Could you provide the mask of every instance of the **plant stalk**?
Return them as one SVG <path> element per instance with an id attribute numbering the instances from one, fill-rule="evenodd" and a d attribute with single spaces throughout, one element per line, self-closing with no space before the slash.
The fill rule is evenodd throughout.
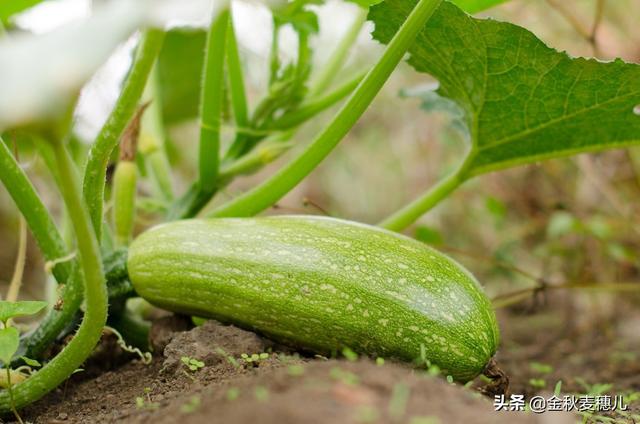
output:
<path id="1" fill-rule="evenodd" d="M 303 123 L 334 105 L 347 96 L 357 87 L 366 75 L 365 73 L 357 75 L 349 81 L 334 90 L 325 96 L 304 103 L 298 108 L 290 113 L 284 115 L 269 126 L 269 130 L 287 130 L 295 127 Z"/>
<path id="2" fill-rule="evenodd" d="M 230 13 L 227 34 L 227 66 L 232 105 L 235 123 L 236 127 L 243 128 L 247 127 L 249 123 L 249 119 L 248 104 L 245 90 L 243 72 L 233 21 L 231 10 Z"/>
<path id="3" fill-rule="evenodd" d="M 228 5 L 225 9 L 219 11 L 218 15 L 213 18 L 208 34 L 204 68 L 203 72 L 204 78 L 201 93 L 200 116 L 199 172 L 199 188 L 202 193 L 215 192 L 219 166 L 220 132 L 223 106 L 224 80 L 224 64 L 228 26 L 230 13 Z"/>
<path id="4" fill-rule="evenodd" d="M 310 96 L 314 97 L 325 91 L 342 68 L 345 62 L 347 56 L 350 50 L 356 41 L 367 19 L 368 9 L 360 7 L 357 14 L 352 23 L 326 64 L 313 82 L 310 88 Z"/>
<path id="5" fill-rule="evenodd" d="M 83 276 L 86 306 L 83 320 L 75 336 L 63 350 L 41 369 L 26 380 L 14 386 L 13 391 L 14 405 L 17 410 L 35 401 L 54 389 L 74 372 L 91 354 L 99 340 L 107 317 L 107 295 L 98 243 L 89 214 L 82 200 L 79 182 L 74 170 L 73 162 L 65 145 L 58 141 L 52 141 L 61 184 L 59 188 L 72 221 L 79 253 L 79 260 Z M 7 390 L 0 392 L 0 414 L 10 412 L 12 403 Z"/>
<path id="6" fill-rule="evenodd" d="M 16 160 L 8 147 L 0 137 L 0 179 L 24 217 L 46 260 L 51 261 L 64 257 L 69 253 L 57 227 L 52 217 L 38 195 L 34 187 Z M 59 283 L 64 284 L 69 278 L 71 274 L 71 263 L 65 262 L 53 267 L 53 273 Z"/>
<path id="7" fill-rule="evenodd" d="M 138 151 L 143 155 L 147 172 L 158 197 L 167 203 L 172 201 L 174 197 L 173 187 L 171 177 L 171 170 L 168 158 L 166 153 L 164 125 L 162 115 L 162 101 L 159 90 L 158 69 L 156 65 L 152 70 L 143 95 L 144 102 L 149 104 L 147 112 L 142 115 Z"/>
<path id="8" fill-rule="evenodd" d="M 162 45 L 165 34 L 161 29 L 148 29 L 143 32 L 129 73 L 125 81 L 120 95 L 110 115 L 98 135 L 90 150 L 85 170 L 83 182 L 83 189 L 84 199 L 87 205 L 98 241 L 101 239 L 103 216 L 103 210 L 106 170 L 110 156 L 117 145 L 124 130 L 135 112 L 153 65 Z"/>
<path id="9" fill-rule="evenodd" d="M 59 261 L 69 255 L 66 245 L 55 223 L 26 175 L 4 142 L 0 138 L 0 179 L 9 193 L 25 219 L 46 261 L 54 263 L 52 272 L 56 280 L 63 288 L 60 295 L 63 307 L 58 310 L 51 308 L 36 330 L 24 339 L 25 356 L 32 358 L 39 358 L 42 353 L 54 340 L 76 313 L 82 300 L 82 289 L 77 261 Z"/>
<path id="10" fill-rule="evenodd" d="M 209 216 L 252 216 L 271 206 L 300 182 L 324 159 L 351 129 L 366 110 L 426 23 L 442 0 L 420 0 L 387 47 L 382 57 L 366 76 L 346 103 L 336 115 L 331 123 L 303 152 L 278 172 L 253 189 L 214 210 Z"/>
<path id="11" fill-rule="evenodd" d="M 432 188 L 420 197 L 415 200 L 378 224 L 381 227 L 394 231 L 401 231 L 411 225 L 425 213 L 434 207 L 463 183 L 465 179 L 462 175 L 462 168 L 446 177 L 439 182 Z"/>

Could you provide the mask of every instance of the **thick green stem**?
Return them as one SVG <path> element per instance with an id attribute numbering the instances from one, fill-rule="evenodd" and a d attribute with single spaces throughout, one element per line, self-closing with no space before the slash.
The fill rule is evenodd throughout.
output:
<path id="1" fill-rule="evenodd" d="M 74 172 L 73 163 L 65 146 L 58 142 L 53 146 L 61 183 L 60 189 L 73 224 L 83 277 L 86 305 L 83 321 L 74 337 L 63 350 L 40 370 L 26 380 L 13 387 L 15 406 L 19 409 L 35 401 L 54 389 L 74 372 L 92 352 L 99 340 L 107 317 L 107 294 L 98 244 L 88 212 L 82 200 L 78 179 Z M 0 392 L 0 414 L 11 411 L 11 403 L 7 390 Z"/>
<path id="2" fill-rule="evenodd" d="M 76 260 L 58 261 L 70 254 L 53 219 L 39 197 L 31 183 L 5 144 L 0 138 L 0 179 L 13 199 L 26 221 L 46 261 L 50 261 L 56 264 L 52 269 L 53 275 L 63 288 L 61 293 L 62 309 L 51 309 L 35 331 L 23 340 L 25 355 L 31 358 L 39 358 L 43 351 L 48 348 L 76 313 L 82 300 L 82 289 Z"/>
<path id="3" fill-rule="evenodd" d="M 66 256 L 68 252 L 62 237 L 53 219 L 39 197 L 33 186 L 5 143 L 0 138 L 0 180 L 4 185 L 24 217 L 44 256 L 47 261 L 53 261 Z M 65 262 L 57 265 L 53 268 L 54 277 L 61 283 L 65 283 L 71 275 L 71 263 Z"/>
<path id="4" fill-rule="evenodd" d="M 465 181 L 461 169 L 441 180 L 441 181 L 423 195 L 381 222 L 378 225 L 384 228 L 395 231 L 401 231 L 409 226 L 436 205 Z"/>
<path id="5" fill-rule="evenodd" d="M 304 178 L 325 158 L 350 130 L 366 110 L 415 39 L 442 0 L 420 0 L 387 47 L 382 57 L 366 76 L 346 103 L 337 114 L 331 123 L 300 155 L 278 172 L 252 190 L 214 210 L 211 216 L 252 216 L 271 206 L 300 182 Z"/>
<path id="6" fill-rule="evenodd" d="M 218 175 L 220 164 L 219 150 L 220 146 L 220 135 L 223 106 L 224 84 L 224 67 L 230 11 L 228 1 L 225 7 L 218 9 L 217 15 L 213 17 L 208 34 L 203 73 L 204 77 L 201 91 L 200 118 L 199 171 L 199 180 L 189 188 L 187 192 L 172 205 L 167 216 L 168 220 L 182 219 L 194 216 L 204 207 L 215 194 L 219 187 Z"/>
<path id="7" fill-rule="evenodd" d="M 106 171 L 109 159 L 123 132 L 135 112 L 154 62 L 160 50 L 164 37 L 164 31 L 156 29 L 148 29 L 142 34 L 131 69 L 125 81 L 120 95 L 114 108 L 90 149 L 85 171 L 83 183 L 83 190 L 84 198 L 89 210 L 93 227 L 99 241 L 100 240 L 102 227 L 104 194 Z"/>
<path id="8" fill-rule="evenodd" d="M 219 164 L 220 133 L 223 104 L 224 76 L 224 64 L 226 45 L 226 38 L 230 13 L 228 6 L 224 9 L 219 11 L 218 15 L 213 18 L 208 35 L 203 74 L 204 78 L 201 93 L 200 118 L 199 177 L 200 190 L 204 192 L 211 192 L 215 190 Z"/>
<path id="9" fill-rule="evenodd" d="M 322 70 L 314 80 L 310 89 L 310 95 L 315 96 L 325 91 L 329 86 L 344 64 L 347 56 L 351 48 L 355 42 L 363 27 L 367 17 L 368 9 L 363 8 L 359 8 L 358 13 L 353 22 L 330 57 L 327 63 Z"/>
<path id="10" fill-rule="evenodd" d="M 232 16 L 230 13 L 227 35 L 227 65 L 230 91 L 235 123 L 238 128 L 246 128 L 249 122 L 248 111 L 248 107 L 244 83 L 243 71 L 238 48 L 233 22 Z"/>

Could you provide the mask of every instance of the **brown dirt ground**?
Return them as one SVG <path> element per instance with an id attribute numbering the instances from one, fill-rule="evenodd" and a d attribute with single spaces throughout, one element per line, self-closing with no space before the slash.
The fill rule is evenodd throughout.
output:
<path id="1" fill-rule="evenodd" d="M 447 383 L 444 379 L 388 361 L 382 366 L 366 359 L 355 361 L 303 357 L 252 333 L 211 321 L 188 331 L 186 322 L 178 317 L 167 317 L 154 322 L 152 338 L 157 354 L 149 366 L 118 350 L 111 337 L 106 337 L 97 353 L 87 365 L 86 372 L 74 375 L 65 385 L 23 412 L 23 418 L 34 423 L 231 423 L 399 423 L 422 424 L 447 423 L 571 423 L 584 417 L 557 413 L 533 414 L 529 413 L 495 412 L 491 401 L 473 389 Z M 550 395 L 557 381 L 562 379 L 562 394 L 587 392 L 580 379 L 590 384 L 613 383 L 607 393 L 640 393 L 640 314 L 635 307 L 621 305 L 616 315 L 625 319 L 595 316 L 596 325 L 580 326 L 580 320 L 566 318 L 579 312 L 572 308 L 567 311 L 562 302 L 531 310 L 518 308 L 499 313 L 504 343 L 497 360 L 511 378 L 511 392 L 532 395 L 538 393 Z M 626 413 L 603 417 L 585 417 L 588 422 L 640 423 L 640 402 L 634 402 Z M 180 361 L 183 356 L 200 359 L 205 366 L 192 372 Z M 268 357 L 255 362 L 242 361 L 241 354 L 268 352 Z M 535 362 L 549 365 L 546 370 L 530 365 Z"/>

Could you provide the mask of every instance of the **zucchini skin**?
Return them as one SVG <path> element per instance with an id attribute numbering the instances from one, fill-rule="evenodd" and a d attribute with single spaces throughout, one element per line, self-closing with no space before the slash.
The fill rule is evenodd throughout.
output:
<path id="1" fill-rule="evenodd" d="M 128 261 L 129 277 L 138 294 L 153 304 L 170 311 L 212 318 L 258 332 L 286 344 L 322 353 L 330 353 L 345 347 L 370 355 L 413 361 L 423 356 L 459 381 L 470 380 L 482 372 L 495 353 L 499 342 L 499 330 L 490 302 L 473 276 L 453 260 L 418 241 L 377 227 L 331 218 L 311 216 L 275 216 L 259 218 L 224 218 L 178 221 L 158 226 L 142 234 L 130 246 Z"/>

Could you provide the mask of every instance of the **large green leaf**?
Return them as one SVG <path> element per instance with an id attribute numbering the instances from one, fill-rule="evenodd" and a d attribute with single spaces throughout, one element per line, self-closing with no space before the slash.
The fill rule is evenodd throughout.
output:
<path id="1" fill-rule="evenodd" d="M 507 2 L 509 0 L 453 0 L 453 3 L 462 9 L 469 13 L 476 13 L 488 9 L 497 5 L 503 3 Z"/>
<path id="2" fill-rule="evenodd" d="M 506 2 L 510 0 L 452 0 L 457 6 L 469 13 L 476 13 Z M 369 7 L 380 3 L 385 0 L 345 0 L 357 4 L 363 7 Z"/>
<path id="3" fill-rule="evenodd" d="M 462 110 L 471 140 L 471 149 L 461 173 L 464 178 L 490 171 L 550 158 L 640 143 L 640 118 L 633 111 L 640 102 L 640 66 L 618 60 L 606 63 L 580 58 L 575 59 L 548 47 L 527 30 L 512 24 L 473 18 L 449 2 L 443 2 L 416 40 L 410 51 L 409 63 L 418 71 L 431 74 L 441 82 L 436 94 L 454 101 Z M 416 0 L 387 0 L 371 9 L 370 17 L 375 23 L 374 37 L 385 43 L 389 41 L 415 4 Z"/>
<path id="4" fill-rule="evenodd" d="M 158 59 L 160 91 L 161 92 L 164 118 L 167 123 L 173 123 L 197 116 L 199 104 L 200 85 L 206 39 L 206 31 L 197 29 L 175 29 L 168 32 Z"/>

